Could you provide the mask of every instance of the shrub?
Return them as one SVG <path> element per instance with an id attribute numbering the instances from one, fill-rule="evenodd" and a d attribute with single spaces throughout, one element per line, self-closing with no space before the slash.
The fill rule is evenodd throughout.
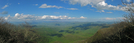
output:
<path id="1" fill-rule="evenodd" d="M 36 30 L 35 32 L 34 30 L 27 27 L 23 28 L 18 26 L 13 25 L 7 22 L 2 18 L 0 18 L 0 43 L 37 43 L 38 40 L 37 40 L 39 37 L 40 36 L 36 34 Z"/>

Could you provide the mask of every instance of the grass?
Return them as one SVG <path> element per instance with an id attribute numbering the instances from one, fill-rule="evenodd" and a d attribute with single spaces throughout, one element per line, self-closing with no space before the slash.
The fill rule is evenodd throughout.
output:
<path id="1" fill-rule="evenodd" d="M 90 29 L 84 30 L 74 30 L 74 32 L 79 32 L 77 33 L 71 33 L 61 32 L 58 31 L 62 30 L 66 30 L 73 31 L 73 29 L 68 29 L 71 28 L 70 26 L 68 27 L 63 28 L 65 29 L 51 28 L 45 28 L 47 27 L 38 28 L 37 31 L 40 32 L 38 33 L 42 35 L 40 36 L 46 36 L 50 38 L 49 43 L 75 43 L 86 39 L 92 36 L 100 29 L 101 29 L 101 26 L 89 26 Z M 50 36 L 47 34 L 63 34 L 63 36 L 61 37 L 54 36 Z M 56 29 L 57 29 L 57 30 L 56 31 Z M 45 41 L 45 40 L 44 39 L 44 41 Z"/>

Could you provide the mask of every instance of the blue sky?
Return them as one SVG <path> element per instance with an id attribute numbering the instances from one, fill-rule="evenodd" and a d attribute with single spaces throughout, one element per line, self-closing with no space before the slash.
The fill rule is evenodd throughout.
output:
<path id="1" fill-rule="evenodd" d="M 4 17 L 6 20 L 13 21 L 32 21 L 30 20 L 35 21 L 115 21 L 121 19 L 122 19 L 124 14 L 128 14 L 124 11 L 127 9 L 122 9 L 124 8 L 118 6 L 118 4 L 122 4 L 121 1 L 122 0 L 0 0 L 0 16 Z"/>

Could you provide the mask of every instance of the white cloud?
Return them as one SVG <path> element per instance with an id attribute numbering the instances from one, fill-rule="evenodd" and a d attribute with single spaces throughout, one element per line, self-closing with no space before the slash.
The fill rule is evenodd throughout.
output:
<path id="1" fill-rule="evenodd" d="M 20 4 L 19 2 L 18 4 Z"/>
<path id="2" fill-rule="evenodd" d="M 21 16 L 18 12 L 17 14 L 16 12 L 15 17 L 20 17 Z"/>
<path id="3" fill-rule="evenodd" d="M 5 16 L 5 20 L 12 20 L 10 21 L 14 20 L 18 21 L 16 20 L 66 20 L 79 19 L 83 19 L 87 18 L 82 16 L 79 18 L 73 17 L 63 16 L 59 16 L 47 15 L 39 16 L 29 15 L 25 15 L 17 13 L 16 13 L 14 17 L 10 16 L 10 15 L 6 17 Z"/>
<path id="4" fill-rule="evenodd" d="M 94 5 L 91 6 L 94 7 L 99 10 L 119 10 L 119 6 L 107 5 L 109 4 L 105 3 L 105 1 L 101 1 L 103 2 L 99 2 L 98 4 Z"/>
<path id="5" fill-rule="evenodd" d="M 132 13 L 133 13 L 133 10 L 130 9 L 134 9 L 134 3 L 130 3 L 132 4 L 124 4 L 125 6 L 120 5 L 118 6 L 122 8 L 119 8 L 123 11 L 129 12 L 128 11 Z M 129 0 L 131 1 L 133 0 Z M 128 0 L 126 0 L 126 1 L 127 1 Z"/>
<path id="6" fill-rule="evenodd" d="M 5 20 L 9 20 L 7 19 L 11 17 L 10 16 L 9 14 L 6 18 L 5 16 Z"/>
<path id="7" fill-rule="evenodd" d="M 59 9 L 62 8 L 70 10 L 79 10 L 76 8 L 66 8 L 61 6 L 51 5 L 43 4 L 38 8 L 55 8 Z M 34 4 L 37 6 L 39 4 Z"/>
<path id="8" fill-rule="evenodd" d="M 79 10 L 76 8 L 66 8 L 69 10 Z"/>
<path id="9" fill-rule="evenodd" d="M 82 19 L 86 19 L 86 17 L 81 16 L 80 18 Z"/>
<path id="10" fill-rule="evenodd" d="M 51 5 L 43 4 L 38 8 L 56 8 L 59 9 L 64 7 L 53 5 L 54 6 Z"/>
<path id="11" fill-rule="evenodd" d="M 130 2 L 132 0 L 127 0 L 125 1 Z"/>
<path id="12" fill-rule="evenodd" d="M 8 5 L 4 5 L 6 6 L 2 7 L 2 9 L 6 9 L 4 8 L 8 7 Z"/>
<path id="13" fill-rule="evenodd" d="M 76 4 L 80 4 L 81 6 L 85 6 L 90 5 L 95 8 L 99 10 L 120 10 L 119 7 L 119 6 L 110 5 L 106 3 L 105 4 L 105 0 L 60 0 L 63 1 L 67 1 L 71 4 L 75 5 Z"/>
<path id="14" fill-rule="evenodd" d="M 73 5 L 76 4 L 81 4 L 81 6 L 85 6 L 89 4 L 91 5 L 92 4 L 96 4 L 102 1 L 106 1 L 104 0 L 60 0 L 63 1 L 69 1 L 71 5 L 72 3 Z"/>

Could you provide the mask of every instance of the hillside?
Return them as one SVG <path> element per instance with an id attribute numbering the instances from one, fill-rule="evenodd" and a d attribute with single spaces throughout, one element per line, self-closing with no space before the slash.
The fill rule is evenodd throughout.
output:
<path id="1" fill-rule="evenodd" d="M 125 20 L 114 24 L 110 27 L 108 28 L 104 28 L 99 30 L 91 37 L 85 40 L 80 42 L 81 43 L 134 43 L 134 36 L 133 38 L 134 34 L 133 36 L 134 32 L 134 20 L 133 16 L 134 18 L 133 14 L 131 14 L 127 16 L 126 19 L 123 19 Z"/>

